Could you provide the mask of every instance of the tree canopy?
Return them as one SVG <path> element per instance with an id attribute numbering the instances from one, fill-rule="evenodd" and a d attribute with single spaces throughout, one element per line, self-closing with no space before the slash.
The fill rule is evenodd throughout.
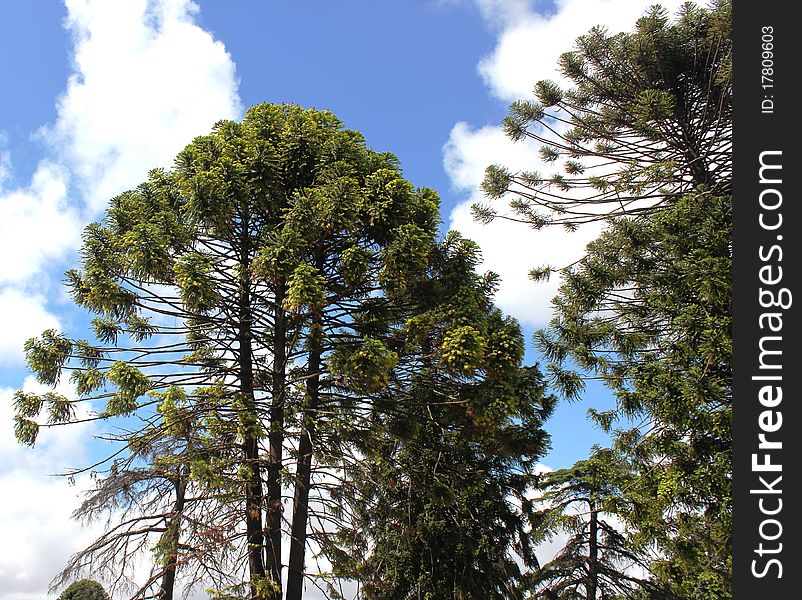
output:
<path id="1" fill-rule="evenodd" d="M 64 590 L 60 595 L 58 600 L 109 600 L 109 596 L 105 591 L 102 585 L 96 581 L 87 579 L 83 579 L 73 583 Z"/>
<path id="2" fill-rule="evenodd" d="M 535 85 L 536 101 L 514 102 L 503 125 L 512 139 L 532 138 L 542 143 L 541 160 L 558 168 L 552 176 L 531 172 L 513 173 L 501 166 L 488 167 L 483 189 L 491 200 L 507 197 L 514 216 L 536 229 L 557 224 L 572 229 L 594 220 L 605 227 L 578 262 L 558 269 L 562 282 L 554 302 L 555 317 L 535 339 L 549 362 L 550 381 L 568 398 L 581 398 L 584 376 L 600 377 L 615 394 L 614 410 L 589 409 L 596 424 L 613 434 L 615 458 L 639 475 L 620 493 L 628 506 L 619 513 L 630 529 L 630 542 L 653 554 L 652 573 L 685 599 L 730 597 L 731 547 L 731 454 L 732 444 L 731 289 L 732 165 L 731 3 L 723 0 L 704 8 L 687 2 L 673 20 L 660 6 L 649 9 L 631 32 L 611 35 L 599 26 L 577 40 L 575 49 L 560 58 L 561 73 L 570 84 L 566 89 L 548 80 Z M 493 203 L 474 207 L 477 219 L 505 218 Z M 550 265 L 532 269 L 533 279 L 548 278 L 556 269 Z"/>
<path id="3" fill-rule="evenodd" d="M 611 35 L 600 25 L 576 40 L 575 49 L 560 56 L 560 72 L 570 86 L 565 88 L 552 81 L 539 81 L 535 86 L 536 100 L 521 100 L 512 104 L 503 125 L 511 140 L 531 139 L 541 143 L 540 158 L 546 165 L 555 164 L 554 173 L 527 172 L 513 173 L 501 165 L 488 167 L 483 187 L 490 200 L 512 193 L 511 207 L 515 216 L 536 228 L 557 224 L 572 229 L 580 224 L 619 216 L 635 218 L 657 212 L 674 200 L 703 187 L 712 194 L 731 194 L 732 164 L 732 74 L 731 1 L 718 0 L 708 9 L 687 1 L 672 21 L 666 10 L 656 4 L 639 19 L 634 31 Z M 492 203 L 473 207 L 476 216 L 487 221 L 500 216 Z"/>

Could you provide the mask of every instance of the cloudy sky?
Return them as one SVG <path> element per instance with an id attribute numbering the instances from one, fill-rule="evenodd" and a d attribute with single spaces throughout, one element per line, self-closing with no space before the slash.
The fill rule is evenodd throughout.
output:
<path id="1" fill-rule="evenodd" d="M 436 188 L 442 196 L 444 227 L 457 228 L 482 246 L 486 266 L 504 278 L 496 301 L 521 321 L 529 332 L 546 323 L 555 284 L 533 284 L 525 276 L 532 266 L 548 263 L 559 266 L 575 260 L 591 233 L 532 232 L 520 226 L 498 222 L 486 227 L 471 221 L 468 208 L 482 196 L 478 189 L 485 167 L 492 163 L 536 170 L 535 148 L 506 140 L 498 126 L 510 101 L 528 97 L 536 80 L 556 77 L 554 62 L 576 37 L 598 23 L 614 31 L 628 29 L 651 2 L 628 0 L 306 0 L 295 2 L 240 0 L 30 0 L 0 4 L 0 229 L 0 600 L 44 599 L 48 582 L 90 533 L 68 520 L 80 488 L 50 474 L 91 461 L 92 426 L 77 426 L 43 433 L 34 451 L 13 442 L 11 397 L 15 389 L 37 387 L 24 368 L 23 342 L 49 327 L 80 337 L 88 318 L 71 307 L 61 285 L 63 271 L 74 265 L 82 227 L 101 216 L 109 198 L 139 183 L 153 166 L 169 167 L 175 154 L 196 135 L 206 133 L 219 118 L 239 119 L 247 107 L 265 100 L 333 110 L 348 126 L 364 133 L 370 146 L 399 155 L 406 177 L 416 185 Z M 583 405 L 561 407 L 550 426 L 556 447 L 543 461 L 554 467 L 566 466 L 581 457 L 600 434 L 585 422 Z M 662 4 L 673 11 L 680 2 L 671 0 Z"/>

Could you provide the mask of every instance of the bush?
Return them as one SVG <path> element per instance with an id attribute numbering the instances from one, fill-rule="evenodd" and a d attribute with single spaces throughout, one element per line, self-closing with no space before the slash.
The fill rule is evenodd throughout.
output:
<path id="1" fill-rule="evenodd" d="M 57 600 L 110 600 L 109 596 L 101 584 L 96 581 L 88 579 L 83 579 L 73 583 L 65 589 Z"/>

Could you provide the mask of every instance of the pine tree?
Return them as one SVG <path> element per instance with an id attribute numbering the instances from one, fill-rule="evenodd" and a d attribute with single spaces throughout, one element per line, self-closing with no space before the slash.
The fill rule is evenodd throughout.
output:
<path id="1" fill-rule="evenodd" d="M 598 26 L 576 40 L 575 50 L 563 54 L 559 61 L 560 72 L 573 85 L 565 90 L 552 81 L 539 81 L 535 86 L 536 99 L 513 102 L 503 125 L 511 140 L 531 139 L 541 144 L 540 160 L 557 167 L 552 174 L 533 172 L 513 173 L 499 164 L 489 167 L 482 187 L 492 200 L 511 193 L 514 197 L 510 204 L 515 216 L 535 228 L 559 224 L 571 230 L 584 223 L 624 216 L 638 218 L 657 212 L 675 200 L 701 187 L 713 194 L 731 194 L 732 164 L 732 80 L 731 1 L 719 0 L 706 10 L 689 1 L 681 8 L 674 22 L 660 6 L 651 7 L 638 21 L 634 32 L 611 35 Z M 499 216 L 492 204 L 474 206 L 474 215 L 487 221 Z"/>
<path id="2" fill-rule="evenodd" d="M 515 102 L 504 124 L 512 139 L 530 138 L 542 143 L 541 159 L 559 168 L 554 174 L 512 173 L 500 166 L 489 167 L 483 188 L 492 200 L 510 194 L 513 213 L 536 229 L 557 224 L 570 229 L 599 220 L 605 229 L 576 264 L 561 269 L 562 285 L 554 302 L 555 318 L 536 340 L 548 359 L 552 381 L 568 398 L 581 396 L 583 375 L 599 376 L 615 393 L 616 409 L 592 414 L 598 425 L 613 433 L 616 456 L 640 475 L 625 494 L 629 509 L 622 514 L 632 533 L 631 541 L 657 553 L 649 568 L 683 598 L 726 598 L 731 596 L 731 447 L 732 370 L 731 363 L 732 84 L 731 2 L 721 0 L 704 9 L 688 2 L 672 21 L 659 6 L 648 10 L 632 32 L 610 35 L 599 26 L 577 40 L 576 49 L 561 56 L 560 67 L 571 86 L 566 89 L 547 81 L 536 84 L 537 101 Z M 501 217 L 490 203 L 473 209 L 480 220 Z M 556 269 L 548 265 L 531 271 L 534 279 L 546 278 Z"/>
<path id="3" fill-rule="evenodd" d="M 615 523 L 616 513 L 623 512 L 621 504 L 624 489 L 633 482 L 632 475 L 610 450 L 594 447 L 592 455 L 568 468 L 544 474 L 538 486 L 543 493 L 537 500 L 534 533 L 538 540 L 551 540 L 559 534 L 568 535 L 563 547 L 554 558 L 535 572 L 529 583 L 535 598 L 595 600 L 601 598 L 629 598 L 641 594 L 654 600 L 675 598 L 667 589 L 648 576 L 648 555 L 628 544 L 621 523 Z"/>
<path id="4" fill-rule="evenodd" d="M 673 583 L 682 598 L 724 598 L 730 595 L 732 502 L 731 498 L 732 400 L 731 331 L 731 199 L 701 194 L 686 196 L 647 221 L 621 220 L 588 246 L 587 253 L 561 287 L 555 319 L 550 330 L 541 334 L 541 345 L 552 359 L 572 358 L 579 366 L 598 372 L 615 394 L 617 405 L 613 411 L 590 411 L 596 423 L 614 434 L 616 451 L 639 475 L 627 489 L 628 509 L 621 514 L 636 533 L 634 539 L 645 548 L 657 546 L 660 557 L 651 567 L 665 581 Z M 632 292 L 610 300 L 608 295 L 629 285 Z"/>
<path id="5" fill-rule="evenodd" d="M 535 462 L 548 448 L 548 438 L 541 425 L 550 413 L 554 398 L 546 394 L 538 367 L 522 367 L 523 339 L 518 325 L 493 307 L 491 299 L 495 276 L 478 277 L 473 271 L 478 262 L 478 248 L 452 232 L 438 251 L 430 278 L 418 287 L 414 296 L 423 309 L 406 324 L 405 349 L 417 357 L 420 367 L 389 387 L 394 410 L 374 413 L 370 431 L 356 447 L 365 458 L 344 474 L 348 482 L 333 499 L 343 522 L 336 535 L 323 548 L 336 577 L 358 580 L 365 599 L 440 598 L 523 598 L 522 582 L 536 563 L 529 533 Z"/>

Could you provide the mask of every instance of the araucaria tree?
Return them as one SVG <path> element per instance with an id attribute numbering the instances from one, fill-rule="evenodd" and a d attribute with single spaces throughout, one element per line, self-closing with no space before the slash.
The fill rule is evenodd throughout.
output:
<path id="1" fill-rule="evenodd" d="M 719 0 L 706 9 L 688 2 L 672 20 L 662 8 L 652 8 L 638 21 L 634 32 L 611 35 L 598 27 L 576 41 L 576 49 L 563 55 L 559 62 L 568 87 L 545 81 L 535 85 L 536 101 L 515 102 L 503 125 L 513 139 L 531 138 L 542 143 L 541 160 L 556 165 L 554 174 L 513 173 L 499 166 L 489 167 L 483 187 L 491 199 L 510 194 L 513 213 L 536 229 L 557 224 L 570 229 L 599 220 L 606 228 L 577 264 L 561 269 L 563 282 L 555 302 L 555 319 L 538 337 L 555 382 L 568 397 L 581 394 L 582 380 L 572 365 L 603 379 L 616 395 L 616 409 L 593 414 L 599 425 L 614 432 L 616 460 L 625 461 L 639 476 L 622 493 L 629 507 L 620 513 L 633 534 L 630 541 L 656 553 L 650 569 L 681 598 L 730 598 L 731 542 L 731 218 L 732 85 L 731 2 Z M 492 204 L 474 207 L 476 216 L 487 221 L 500 216 Z M 532 270 L 534 279 L 550 276 L 551 266 Z"/>
<path id="2" fill-rule="evenodd" d="M 480 258 L 476 245 L 452 232 L 432 256 L 431 277 L 415 285 L 416 315 L 406 323 L 402 353 L 416 357 L 417 368 L 401 375 L 388 388 L 393 410 L 372 413 L 370 428 L 354 445 L 365 459 L 345 472 L 346 480 L 333 498 L 342 524 L 323 550 L 332 563 L 334 576 L 360 581 L 360 598 L 367 600 L 399 600 L 413 598 L 477 598 L 505 600 L 524 598 L 526 579 L 537 566 L 531 532 L 536 462 L 548 447 L 548 438 L 541 426 L 552 410 L 554 398 L 546 394 L 541 374 L 536 366 L 522 368 L 523 338 L 516 322 L 503 316 L 490 302 L 496 278 L 479 276 L 473 271 Z M 332 588 L 332 597 L 340 598 Z"/>
<path id="3" fill-rule="evenodd" d="M 80 268 L 66 274 L 74 302 L 94 313 L 94 341 L 72 338 L 51 330 L 25 344 L 28 364 L 41 383 L 54 387 L 68 374 L 76 395 L 16 393 L 16 432 L 22 442 L 33 445 L 40 428 L 70 424 L 80 414 L 110 425 L 106 436 L 114 446 L 107 459 L 92 466 L 98 482 L 76 516 L 91 519 L 110 510 L 108 531 L 69 564 L 56 583 L 95 572 L 110 582 L 113 594 L 128 587 L 132 597 L 172 599 L 177 580 L 211 583 L 222 597 L 300 600 L 305 587 L 307 546 L 319 547 L 336 523 L 327 520 L 326 499 L 333 482 L 359 456 L 354 442 L 369 429 L 370 419 L 395 405 L 385 391 L 392 385 L 398 389 L 420 363 L 419 353 L 406 350 L 405 332 L 417 309 L 412 292 L 430 275 L 438 221 L 438 199 L 432 190 L 414 188 L 401 176 L 394 156 L 368 150 L 360 134 L 345 129 L 331 113 L 284 105 L 259 105 L 249 110 L 241 123 L 219 122 L 209 135 L 198 137 L 178 155 L 172 170 L 153 170 L 142 185 L 113 199 L 102 222 L 89 225 L 84 234 Z M 136 552 L 153 549 L 153 574 L 143 586 L 132 586 L 130 566 Z M 443 334 L 451 342 L 440 349 L 477 341 L 478 330 L 465 319 Z M 282 564 L 282 544 L 289 546 L 289 564 Z M 510 328 L 497 318 L 496 328 Z"/>
<path id="4" fill-rule="evenodd" d="M 594 447 L 592 455 L 568 468 L 550 472 L 544 475 L 540 484 L 543 494 L 538 498 L 532 533 L 537 540 L 550 540 L 557 534 L 567 534 L 568 538 L 563 547 L 552 560 L 540 567 L 531 578 L 530 585 L 533 597 L 541 600 L 556 599 L 594 600 L 598 598 L 622 599 L 647 596 L 653 600 L 672 600 L 676 598 L 663 586 L 642 576 L 647 572 L 645 555 L 629 545 L 619 524 L 610 521 L 620 509 L 622 490 L 632 483 L 633 475 L 609 450 Z"/>

